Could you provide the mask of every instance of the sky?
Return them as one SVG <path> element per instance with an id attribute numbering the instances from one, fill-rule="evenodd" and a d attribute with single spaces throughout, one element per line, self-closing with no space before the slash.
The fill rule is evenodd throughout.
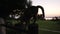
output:
<path id="1" fill-rule="evenodd" d="M 32 1 L 32 5 L 36 6 L 39 5 L 43 6 L 45 11 L 45 17 L 49 17 L 60 16 L 60 0 L 30 0 Z M 40 12 L 39 11 L 39 13 L 40 13 Z"/>

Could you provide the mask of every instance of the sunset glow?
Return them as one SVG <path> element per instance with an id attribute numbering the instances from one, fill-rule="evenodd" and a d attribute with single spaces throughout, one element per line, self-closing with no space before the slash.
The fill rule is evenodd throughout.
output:
<path id="1" fill-rule="evenodd" d="M 45 11 L 45 17 L 49 17 L 60 16 L 60 0 L 32 0 L 32 5 L 36 6 L 39 5 L 43 6 Z M 39 13 L 40 13 L 40 12 L 39 11 Z"/>

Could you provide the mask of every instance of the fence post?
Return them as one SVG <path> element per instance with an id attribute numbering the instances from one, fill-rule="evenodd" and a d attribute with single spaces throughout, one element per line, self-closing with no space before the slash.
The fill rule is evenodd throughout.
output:
<path id="1" fill-rule="evenodd" d="M 2 26 L 0 26 L 0 34 L 6 34 L 6 27 Z M 5 23 L 4 19 L 0 17 L 0 24 L 5 24 Z"/>

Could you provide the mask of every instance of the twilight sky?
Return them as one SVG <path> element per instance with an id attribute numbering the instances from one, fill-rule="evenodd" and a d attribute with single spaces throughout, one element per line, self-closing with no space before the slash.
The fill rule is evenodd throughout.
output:
<path id="1" fill-rule="evenodd" d="M 43 6 L 45 11 L 45 16 L 48 17 L 59 16 L 60 16 L 60 0 L 32 0 L 32 5 L 36 6 L 39 5 Z"/>

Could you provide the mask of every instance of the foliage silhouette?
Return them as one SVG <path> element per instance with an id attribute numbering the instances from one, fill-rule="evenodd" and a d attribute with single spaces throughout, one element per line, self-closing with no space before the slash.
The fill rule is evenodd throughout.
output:
<path id="1" fill-rule="evenodd" d="M 9 16 L 10 12 L 14 9 L 24 9 L 26 4 L 27 0 L 0 0 L 0 17 L 6 18 L 5 17 Z"/>
<path id="2" fill-rule="evenodd" d="M 0 0 L 1 4 L 0 4 L 1 6 L 0 6 L 0 17 L 2 17 L 5 18 L 8 17 L 10 13 L 11 14 L 11 11 L 13 13 L 13 10 L 20 9 L 20 10 L 23 10 L 22 12 L 24 13 L 21 15 L 20 19 L 21 23 L 24 23 L 25 21 L 26 25 L 28 25 L 29 24 L 30 20 L 33 17 L 33 19 L 34 21 L 33 21 L 34 24 L 36 22 L 37 14 L 38 13 L 38 8 L 40 8 L 42 10 L 42 13 L 43 13 L 43 19 L 46 16 L 44 15 L 44 8 L 42 6 L 33 6 L 31 5 L 31 1 L 29 1 L 30 3 L 28 5 L 27 0 Z M 12 29 L 19 30 L 20 32 L 21 30 L 19 30 L 19 28 L 13 27 L 11 25 L 9 26 L 9 25 L 7 25 L 7 23 L 6 24 L 1 24 L 1 26 L 5 26 L 5 27 L 12 28 Z M 27 5 L 27 8 L 26 8 Z M 24 9 L 24 10 L 23 9 Z"/>
<path id="3" fill-rule="evenodd" d="M 32 22 L 35 22 L 37 17 L 38 9 L 39 7 L 41 9 L 43 14 L 42 13 L 43 18 L 42 16 L 43 20 L 45 16 L 44 13 L 44 8 L 41 6 L 32 6 L 28 8 L 23 12 L 25 13 L 21 16 L 20 20 L 23 22 L 29 23 L 30 20 L 33 16 L 34 21 Z"/>

